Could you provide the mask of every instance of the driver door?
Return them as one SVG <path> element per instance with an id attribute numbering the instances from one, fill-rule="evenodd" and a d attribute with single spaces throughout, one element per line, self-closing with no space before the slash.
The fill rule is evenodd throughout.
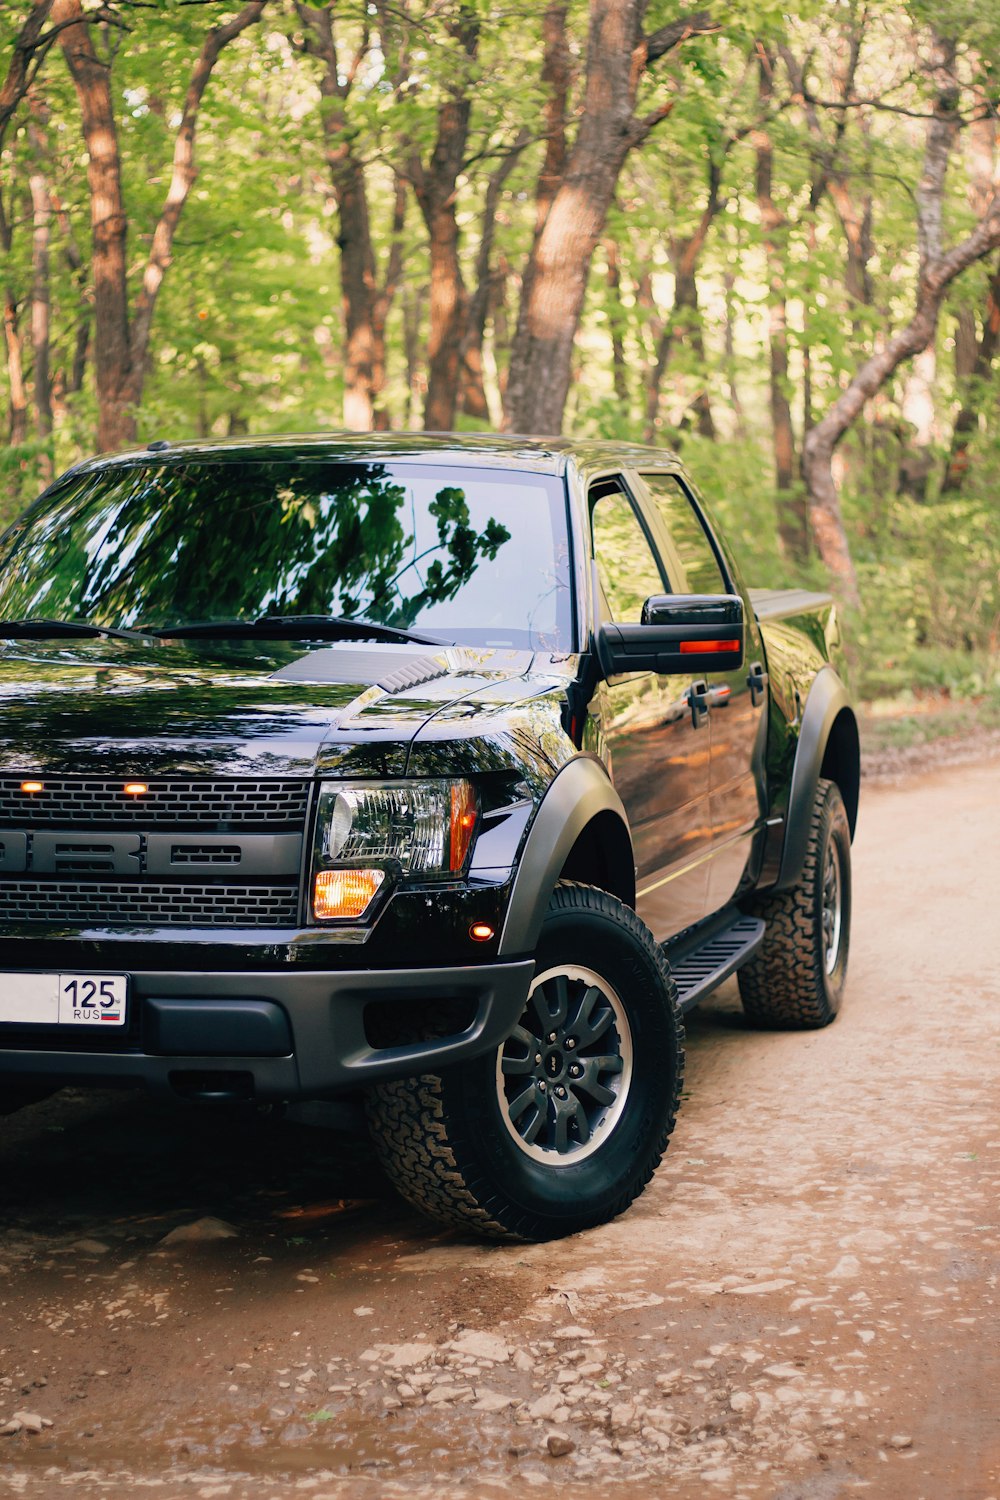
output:
<path id="1" fill-rule="evenodd" d="M 638 913 L 661 942 L 708 915 L 708 860 L 712 839 L 710 808 L 710 729 L 705 716 L 692 714 L 686 678 L 633 671 L 602 682 L 598 688 L 600 719 L 604 727 L 612 779 L 628 814 L 636 860 Z M 604 619 L 619 623 L 639 623 L 644 599 L 666 591 L 666 575 L 623 481 L 614 478 L 592 485 L 589 496 L 593 546 L 599 585 L 598 608 Z"/>

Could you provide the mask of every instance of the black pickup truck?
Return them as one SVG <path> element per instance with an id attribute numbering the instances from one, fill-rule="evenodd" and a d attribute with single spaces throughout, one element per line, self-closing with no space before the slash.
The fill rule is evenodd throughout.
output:
<path id="1" fill-rule="evenodd" d="M 747 1017 L 759 1026 L 820 1027 L 835 1017 L 844 987 L 850 916 L 850 848 L 859 797 L 858 730 L 842 677 L 837 613 L 826 595 L 752 592 L 678 460 L 667 452 L 609 443 L 365 434 L 168 445 L 84 463 L 61 477 L 0 540 L 0 1111 L 65 1086 L 141 1086 L 196 1098 L 269 1102 L 362 1101 L 378 1154 L 403 1195 L 437 1219 L 497 1238 L 548 1239 L 610 1219 L 640 1194 L 665 1150 L 681 1094 L 684 1010 L 736 971 Z"/>

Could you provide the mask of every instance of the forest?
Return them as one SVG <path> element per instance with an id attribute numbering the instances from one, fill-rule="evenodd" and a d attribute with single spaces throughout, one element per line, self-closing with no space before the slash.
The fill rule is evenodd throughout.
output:
<path id="1" fill-rule="evenodd" d="M 7 523 L 56 475 L 81 456 L 161 439 L 338 429 L 499 430 L 636 440 L 677 449 L 739 549 L 752 583 L 834 588 L 847 611 L 859 690 L 870 699 L 927 694 L 1000 703 L 1000 9 L 977 0 L 804 0 L 790 16 L 768 0 L 685 12 L 672 0 L 117 0 L 0 0 L 0 273 L 4 326 L 0 522 Z"/>

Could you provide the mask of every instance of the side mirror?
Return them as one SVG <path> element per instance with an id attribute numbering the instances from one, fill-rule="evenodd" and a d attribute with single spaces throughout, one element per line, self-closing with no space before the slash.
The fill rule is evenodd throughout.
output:
<path id="1" fill-rule="evenodd" d="M 605 678 L 632 672 L 655 672 L 661 674 L 701 675 L 709 672 L 739 668 L 745 659 L 743 602 L 739 595 L 664 595 L 651 597 L 644 602 L 641 624 L 601 623 L 595 632 L 595 652 Z"/>

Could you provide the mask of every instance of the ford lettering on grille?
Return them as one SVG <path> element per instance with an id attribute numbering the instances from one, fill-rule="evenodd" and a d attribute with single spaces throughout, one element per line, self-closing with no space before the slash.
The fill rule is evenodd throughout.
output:
<path id="1" fill-rule="evenodd" d="M 16 808 L 21 827 L 0 828 L 0 900 L 10 923 L 68 922 L 105 927 L 147 925 L 287 926 L 296 923 L 308 782 L 153 783 L 149 788 L 156 801 L 144 809 L 121 799 L 121 784 L 63 779 L 44 782 L 44 793 L 22 798 Z M 9 816 L 17 799 L 0 783 L 0 810 Z M 130 824 L 123 832 L 108 826 L 116 820 Z"/>

